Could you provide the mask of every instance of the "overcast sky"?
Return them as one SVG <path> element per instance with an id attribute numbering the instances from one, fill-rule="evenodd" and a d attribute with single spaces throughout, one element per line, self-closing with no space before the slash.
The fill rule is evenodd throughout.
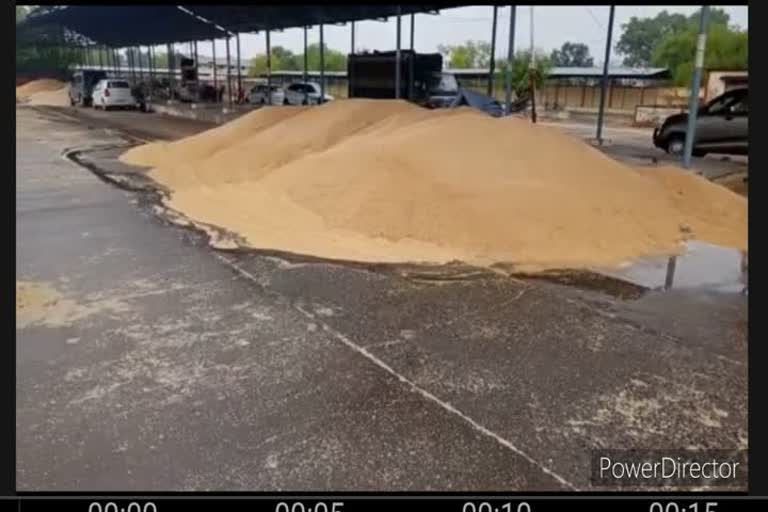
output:
<path id="1" fill-rule="evenodd" d="M 565 41 L 582 42 L 588 45 L 597 65 L 603 58 L 609 8 L 605 6 L 535 6 L 534 11 L 534 45 L 548 53 L 554 48 L 559 48 Z M 456 45 L 468 40 L 490 40 L 492 16 L 492 6 L 471 6 L 442 10 L 440 15 L 417 14 L 415 24 L 415 49 L 420 52 L 436 52 L 439 44 Z M 368 21 L 356 23 L 356 49 L 391 50 L 395 49 L 396 25 L 394 18 L 386 22 Z M 619 6 L 615 7 L 614 42 L 621 35 L 621 23 L 625 23 L 633 16 L 650 18 L 665 9 L 671 12 L 690 14 L 696 10 L 696 6 Z M 350 25 L 340 26 L 329 25 L 324 28 L 324 36 L 328 47 L 346 52 L 350 50 Z M 530 47 L 530 6 L 517 6 L 515 48 Z M 295 52 L 303 53 L 303 32 L 300 28 L 271 33 L 271 44 L 283 46 Z M 509 31 L 510 7 L 499 8 L 497 36 L 497 59 L 506 56 Z M 242 59 L 247 59 L 265 51 L 265 38 L 263 34 L 241 34 Z M 748 28 L 748 6 L 722 6 L 732 16 L 730 22 Z M 402 23 L 402 44 L 405 49 L 410 45 L 410 16 L 404 16 Z M 315 27 L 309 30 L 309 43 L 319 42 L 319 30 Z M 210 55 L 211 50 L 209 44 L 199 43 L 199 54 Z M 216 47 L 217 57 L 225 55 L 225 43 L 219 40 Z M 232 43 L 231 48 L 233 59 L 235 48 Z"/>

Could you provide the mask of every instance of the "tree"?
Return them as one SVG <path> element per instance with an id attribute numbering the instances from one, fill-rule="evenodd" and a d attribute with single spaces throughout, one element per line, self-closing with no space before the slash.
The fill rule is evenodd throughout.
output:
<path id="1" fill-rule="evenodd" d="M 650 66 L 654 52 L 659 44 L 667 37 L 697 26 L 701 11 L 697 11 L 688 17 L 682 14 L 671 14 L 665 9 L 652 18 L 642 18 L 632 17 L 628 23 L 622 24 L 622 34 L 616 45 L 616 52 L 624 56 L 623 65 L 635 67 Z M 715 8 L 710 10 L 709 26 L 729 25 L 730 17 L 724 10 Z"/>
<path id="2" fill-rule="evenodd" d="M 271 66 L 272 70 L 303 70 L 304 54 L 296 54 L 285 48 L 280 46 L 276 46 L 271 49 Z M 337 50 L 329 49 L 326 44 L 324 47 L 324 67 L 326 71 L 341 71 L 346 70 L 347 64 L 345 54 Z M 267 63 L 266 54 L 259 54 L 250 60 L 248 76 L 259 76 L 265 74 L 267 69 Z M 307 60 L 308 70 L 320 70 L 320 45 L 315 43 L 307 46 Z"/>
<path id="3" fill-rule="evenodd" d="M 331 49 L 324 45 L 324 68 L 328 71 L 344 71 L 347 67 L 347 56 L 343 52 Z M 320 44 L 314 43 L 307 47 L 308 70 L 320 70 Z M 303 53 L 299 57 L 300 68 L 301 69 L 303 65 Z"/>
<path id="4" fill-rule="evenodd" d="M 748 36 L 746 31 L 742 31 L 735 27 L 731 28 L 724 24 L 714 24 L 709 27 L 707 37 L 704 64 L 704 68 L 727 70 L 742 70 L 748 68 Z M 684 31 L 666 36 L 659 44 L 652 55 L 652 65 L 669 68 L 673 79 L 676 84 L 682 86 L 688 85 L 694 69 L 694 58 L 698 33 L 698 27 L 691 26 Z"/>
<path id="5" fill-rule="evenodd" d="M 552 65 L 551 59 L 540 51 L 536 51 L 536 57 L 533 73 L 530 73 L 530 50 L 523 50 L 525 51 L 516 52 L 512 64 L 511 73 L 512 87 L 517 96 L 526 96 L 530 90 L 531 76 L 537 89 L 541 88 Z M 496 60 L 496 66 L 497 72 L 495 76 L 495 82 L 501 84 L 505 83 L 506 78 L 507 60 Z"/>
<path id="6" fill-rule="evenodd" d="M 565 42 L 560 49 L 554 49 L 551 54 L 550 61 L 553 66 L 574 67 L 592 67 L 594 64 L 594 60 L 589 54 L 589 48 L 586 44 L 578 43 Z"/>
<path id="7" fill-rule="evenodd" d="M 273 70 L 299 70 L 303 64 L 303 55 L 300 63 L 299 56 L 294 54 L 289 50 L 281 46 L 276 46 L 271 49 L 271 66 Z M 267 67 L 267 63 L 266 54 L 260 54 L 250 60 L 249 69 L 249 76 L 258 76 L 266 73 Z"/>
<path id="8" fill-rule="evenodd" d="M 447 63 L 446 67 L 458 69 L 477 68 L 486 68 L 490 66 L 491 46 L 489 42 L 468 40 L 464 44 L 451 46 L 445 45 L 439 45 L 438 50 L 443 56 Z"/>
<path id="9" fill-rule="evenodd" d="M 33 8 L 32 6 L 20 6 L 16 5 L 15 8 L 15 20 L 17 24 L 24 19 L 29 13 Z"/>

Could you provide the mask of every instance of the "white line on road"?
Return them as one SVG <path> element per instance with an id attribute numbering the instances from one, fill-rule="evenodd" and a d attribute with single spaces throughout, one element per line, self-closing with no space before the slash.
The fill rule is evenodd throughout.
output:
<path id="1" fill-rule="evenodd" d="M 580 490 L 564 478 L 539 462 L 508 440 L 485 427 L 449 403 L 442 400 L 428 391 L 420 387 L 412 381 L 399 373 L 386 363 L 370 352 L 366 348 L 359 345 L 317 318 L 313 313 L 304 310 L 299 305 L 294 305 L 294 309 L 315 323 L 320 324 L 323 329 L 345 345 L 361 355 L 377 366 L 396 378 L 401 382 L 405 384 L 413 391 L 469 424 L 474 430 L 492 439 L 540 469 L 564 486 L 575 491 Z M 217 258 L 239 274 L 263 288 L 257 277 L 252 274 L 230 259 L 220 254 L 214 253 Z"/>

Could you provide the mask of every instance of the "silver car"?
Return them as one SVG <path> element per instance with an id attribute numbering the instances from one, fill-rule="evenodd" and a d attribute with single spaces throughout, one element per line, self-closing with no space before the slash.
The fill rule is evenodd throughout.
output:
<path id="1" fill-rule="evenodd" d="M 267 84 L 257 84 L 252 87 L 248 94 L 247 99 L 250 104 L 263 105 L 268 103 L 267 90 Z M 284 103 L 285 95 L 282 89 L 275 85 L 271 85 L 271 105 L 281 105 Z"/>

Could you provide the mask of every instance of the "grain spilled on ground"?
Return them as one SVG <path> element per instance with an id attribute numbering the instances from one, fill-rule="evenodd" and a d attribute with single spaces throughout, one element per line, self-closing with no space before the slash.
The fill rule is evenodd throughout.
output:
<path id="1" fill-rule="evenodd" d="M 538 125 L 516 118 L 494 118 L 467 108 L 430 111 L 399 100 L 338 100 L 319 107 L 266 107 L 223 126 L 174 143 L 151 144 L 130 150 L 121 157 L 124 162 L 153 168 L 149 175 L 173 192 L 166 204 L 195 221 L 218 226 L 241 236 L 250 246 L 345 260 L 444 263 L 456 260 L 477 265 L 512 263 L 525 270 L 618 265 L 638 257 L 681 252 L 681 241 L 691 238 L 742 248 L 746 248 L 746 201 L 717 186 L 714 190 L 674 169 L 639 171 L 611 159 L 589 145 L 554 128 Z"/>
<path id="2" fill-rule="evenodd" d="M 68 87 L 66 83 L 58 80 L 50 79 L 38 79 L 26 83 L 20 86 L 16 87 L 16 96 L 17 102 L 22 102 L 33 105 L 65 106 L 69 104 Z"/>

